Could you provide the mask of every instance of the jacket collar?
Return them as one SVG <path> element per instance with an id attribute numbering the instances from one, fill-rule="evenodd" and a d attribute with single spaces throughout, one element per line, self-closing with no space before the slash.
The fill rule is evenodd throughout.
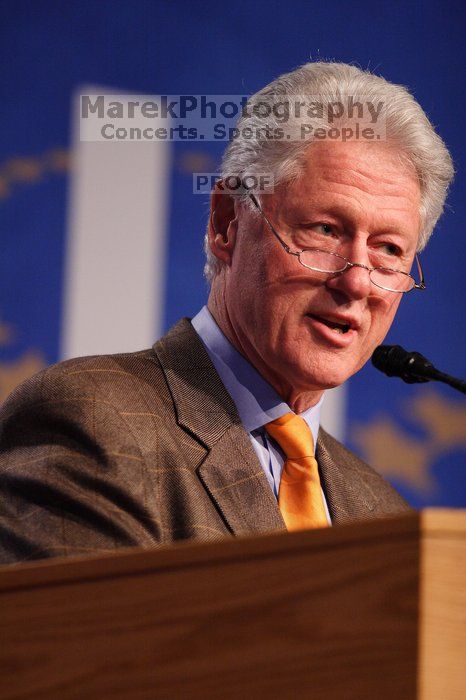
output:
<path id="1" fill-rule="evenodd" d="M 274 496 L 240 419 L 234 403 L 219 377 L 200 339 L 188 319 L 182 319 L 154 347 L 165 375 L 175 408 L 177 421 L 180 426 L 206 447 L 206 456 L 197 469 L 198 475 L 232 533 L 239 535 L 272 530 L 284 530 L 285 526 Z M 372 489 L 358 460 L 347 453 L 341 445 L 320 428 L 316 449 L 316 455 L 332 521 L 337 524 L 360 518 L 369 517 L 379 501 Z"/>

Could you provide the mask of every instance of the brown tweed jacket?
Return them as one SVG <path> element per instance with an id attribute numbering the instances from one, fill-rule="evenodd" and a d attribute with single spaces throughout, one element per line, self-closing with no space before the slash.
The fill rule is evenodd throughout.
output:
<path id="1" fill-rule="evenodd" d="M 0 561 L 4 563 L 45 557 L 93 553 L 128 546 L 148 547 L 187 538 L 205 540 L 285 529 L 280 511 L 233 403 L 188 319 L 183 319 L 150 350 L 127 354 L 81 358 L 59 363 L 28 380 L 10 396 L 0 412 Z M 398 494 L 375 472 L 321 429 L 317 447 L 317 457 L 333 523 L 337 524 L 356 519 L 374 518 L 409 510 Z"/>

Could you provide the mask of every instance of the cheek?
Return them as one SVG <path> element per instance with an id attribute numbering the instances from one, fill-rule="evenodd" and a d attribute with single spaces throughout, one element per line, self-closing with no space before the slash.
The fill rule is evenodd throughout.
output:
<path id="1" fill-rule="evenodd" d="M 263 271 L 255 259 L 251 259 L 246 263 L 240 263 L 234 264 L 228 273 L 225 292 L 225 303 L 228 309 L 233 323 L 237 326 L 237 331 L 241 328 L 243 333 L 253 334 L 265 325 L 267 301 L 267 296 L 264 290 Z"/>
<path id="2" fill-rule="evenodd" d="M 375 333 L 379 339 L 383 338 L 388 332 L 395 316 L 398 308 L 401 301 L 402 295 L 396 295 L 394 298 L 390 297 L 381 300 L 377 307 L 372 310 L 372 321 L 371 325 Z"/>
<path id="3" fill-rule="evenodd" d="M 268 252 L 267 245 L 263 249 L 259 246 L 251 250 L 247 250 L 245 245 L 231 267 L 229 283 L 231 299 L 234 294 L 235 306 L 241 306 L 245 309 L 257 309 L 258 313 L 262 309 L 269 314 L 271 307 L 282 308 L 284 299 L 287 295 L 286 272 L 281 260 Z M 276 252 L 272 248 L 272 253 Z"/>

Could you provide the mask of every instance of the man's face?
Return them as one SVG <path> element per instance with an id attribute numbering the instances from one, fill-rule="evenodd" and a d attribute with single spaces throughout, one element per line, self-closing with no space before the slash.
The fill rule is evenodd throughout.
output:
<path id="1" fill-rule="evenodd" d="M 239 215 L 232 257 L 225 271 L 222 301 L 231 336 L 238 348 L 270 383 L 294 405 L 303 394 L 309 398 L 298 406 L 298 411 L 318 399 L 322 390 L 339 385 L 361 368 L 388 332 L 402 295 L 381 290 L 370 282 L 368 270 L 355 267 L 331 278 L 304 268 L 294 256 L 287 254 L 272 234 L 266 222 L 242 210 Z M 388 146 L 379 144 L 320 142 L 312 145 L 308 151 L 303 175 L 294 183 L 277 188 L 275 194 L 261 197 L 262 209 L 293 251 L 312 246 L 338 252 L 350 260 L 370 267 L 385 266 L 409 272 L 415 255 L 420 225 L 419 211 L 420 191 L 416 177 Z M 343 334 L 337 325 L 350 324 L 350 330 Z"/>

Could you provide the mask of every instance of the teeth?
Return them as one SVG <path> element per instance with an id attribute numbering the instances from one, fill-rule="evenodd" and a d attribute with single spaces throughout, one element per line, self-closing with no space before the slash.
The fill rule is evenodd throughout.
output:
<path id="1" fill-rule="evenodd" d="M 346 326 L 334 326 L 333 329 L 336 332 L 340 334 L 345 334 L 349 331 L 350 327 L 349 325 L 344 325 Z"/>
<path id="2" fill-rule="evenodd" d="M 310 317 L 318 320 L 326 325 L 335 332 L 341 334 L 346 334 L 351 328 L 351 324 L 339 324 L 328 319 L 324 317 L 316 316 L 309 314 Z"/>

